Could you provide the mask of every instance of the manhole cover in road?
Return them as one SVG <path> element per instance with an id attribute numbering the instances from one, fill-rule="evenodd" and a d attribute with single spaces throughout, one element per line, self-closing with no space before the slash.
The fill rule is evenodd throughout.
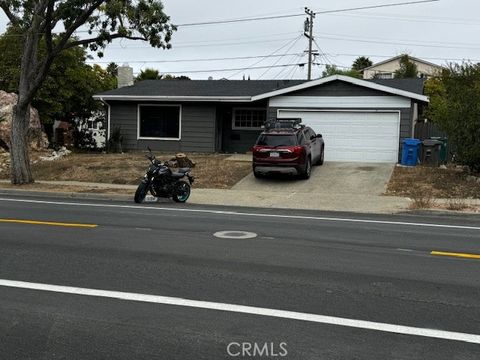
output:
<path id="1" fill-rule="evenodd" d="M 233 239 L 249 239 L 257 237 L 257 234 L 252 232 L 240 231 L 221 231 L 213 234 L 214 236 L 218 238 Z"/>

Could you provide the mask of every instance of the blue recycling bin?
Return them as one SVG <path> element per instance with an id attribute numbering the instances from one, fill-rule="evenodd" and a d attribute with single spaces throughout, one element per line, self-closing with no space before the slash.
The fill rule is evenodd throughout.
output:
<path id="1" fill-rule="evenodd" d="M 420 146 L 422 142 L 418 139 L 409 138 L 403 140 L 403 144 L 401 164 L 407 166 L 416 166 L 418 161 L 419 152 Z"/>

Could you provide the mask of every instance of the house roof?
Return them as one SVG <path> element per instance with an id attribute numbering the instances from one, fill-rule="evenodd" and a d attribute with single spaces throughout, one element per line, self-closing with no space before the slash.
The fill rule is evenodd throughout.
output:
<path id="1" fill-rule="evenodd" d="M 372 79 L 366 80 L 380 85 L 391 87 L 413 93 L 423 95 L 424 93 L 424 86 L 426 79 L 424 78 L 407 78 L 403 79 Z"/>
<path id="2" fill-rule="evenodd" d="M 250 102 L 264 99 L 320 85 L 334 81 L 342 81 L 392 94 L 428 102 L 428 98 L 423 95 L 423 79 L 401 79 L 367 80 L 359 79 L 341 75 L 336 75 L 311 81 L 301 80 L 181 80 L 149 80 L 139 82 L 132 86 L 112 90 L 93 96 L 97 100 L 148 101 L 192 101 L 235 102 Z"/>
<path id="3" fill-rule="evenodd" d="M 300 84 L 306 82 L 306 80 L 167 80 L 145 80 L 137 83 L 133 86 L 116 89 L 96 95 L 107 99 L 113 96 L 125 97 L 130 96 L 168 97 L 181 98 L 188 97 L 197 98 L 236 99 L 248 98 L 248 100 L 253 96 L 280 89 Z"/>
<path id="4" fill-rule="evenodd" d="M 391 94 L 418 100 L 425 102 L 429 102 L 428 97 L 422 94 L 393 87 L 393 85 L 403 83 L 405 87 L 408 82 L 393 82 L 389 86 L 374 82 L 342 75 L 334 75 L 328 77 L 306 82 L 301 84 L 282 89 L 277 90 L 252 97 L 252 101 L 255 101 L 270 97 L 283 95 L 292 92 L 306 89 L 334 81 L 343 81 L 351 84 L 368 88 Z"/>
<path id="5" fill-rule="evenodd" d="M 378 66 L 394 61 L 399 60 L 405 54 L 402 54 L 385 60 L 374 64 L 370 66 L 363 69 L 363 71 L 372 69 Z M 409 59 L 413 61 L 425 64 L 434 67 L 441 68 L 441 66 L 437 64 L 430 62 L 411 56 L 409 56 Z"/>

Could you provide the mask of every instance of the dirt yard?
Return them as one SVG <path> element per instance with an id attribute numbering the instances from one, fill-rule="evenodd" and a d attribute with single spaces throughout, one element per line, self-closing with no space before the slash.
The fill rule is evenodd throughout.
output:
<path id="1" fill-rule="evenodd" d="M 40 161 L 36 160 L 32 167 L 34 178 L 38 180 L 61 181 L 76 181 L 135 185 L 139 183 L 149 165 L 149 161 L 144 157 L 146 153 L 104 154 L 87 154 L 75 153 L 55 161 Z M 194 186 L 198 188 L 206 188 L 229 189 L 251 171 L 251 164 L 247 162 L 239 162 L 226 160 L 230 155 L 210 154 L 192 154 L 186 155 L 197 164 L 192 173 L 196 178 Z M 164 154 L 156 154 L 158 160 L 170 160 L 174 154 Z M 9 179 L 8 168 L 0 172 L 0 179 Z M 33 155 L 32 159 L 39 158 Z"/>
<path id="2" fill-rule="evenodd" d="M 472 176 L 461 169 L 452 166 L 446 169 L 429 167 L 418 166 L 416 167 L 396 167 L 387 188 L 387 195 L 403 196 L 408 197 L 417 197 L 421 195 L 433 198 L 443 198 L 452 199 L 456 198 L 469 199 L 480 199 L 480 183 L 477 177 Z"/>

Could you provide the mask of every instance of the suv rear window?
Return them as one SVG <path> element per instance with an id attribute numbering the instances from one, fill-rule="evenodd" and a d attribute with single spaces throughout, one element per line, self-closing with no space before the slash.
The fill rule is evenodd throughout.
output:
<path id="1" fill-rule="evenodd" d="M 264 146 L 273 146 L 271 147 L 280 146 L 296 146 L 297 144 L 296 137 L 294 134 L 290 135 L 278 135 L 266 134 L 262 134 L 259 138 L 257 142 L 257 145 Z"/>

